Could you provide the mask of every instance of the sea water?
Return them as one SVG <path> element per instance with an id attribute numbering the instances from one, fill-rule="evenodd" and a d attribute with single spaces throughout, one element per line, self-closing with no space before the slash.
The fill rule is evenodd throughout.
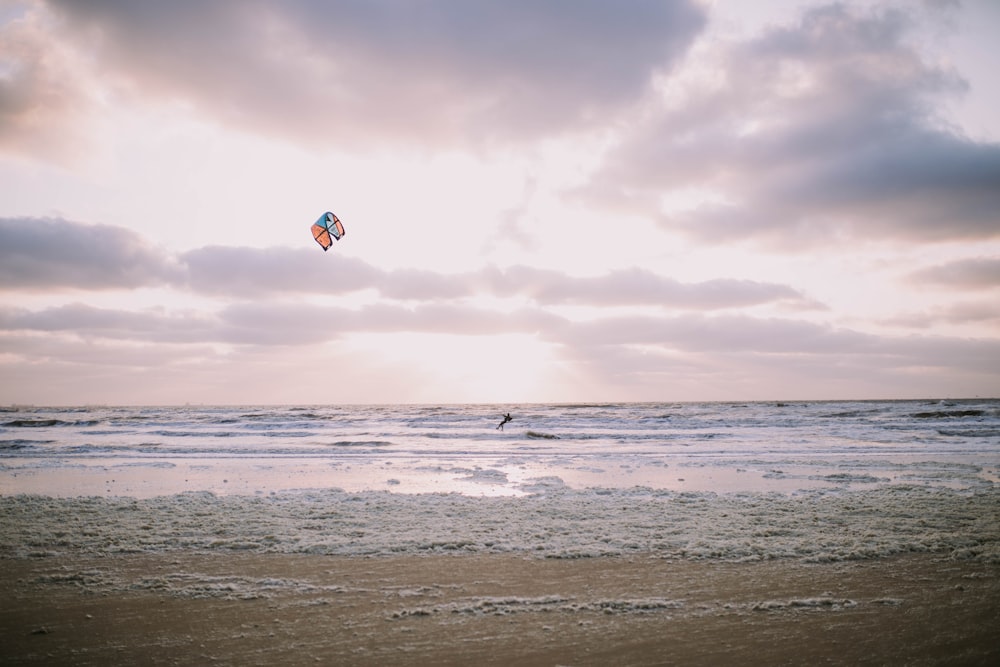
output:
<path id="1" fill-rule="evenodd" d="M 119 553 L 174 551 L 248 551 L 352 556 L 506 553 L 552 558 L 639 556 L 675 559 L 755 560 L 785 558 L 812 561 L 876 558 L 907 552 L 930 552 L 946 557 L 1000 564 L 1000 400 L 939 401 L 533 405 L 8 408 L 0 414 L 0 557 L 41 557 L 63 553 Z M 501 430 L 496 428 L 507 411 L 514 419 Z"/>
<path id="2" fill-rule="evenodd" d="M 208 490 L 217 494 L 258 494 L 300 489 L 385 490 L 396 493 L 455 492 L 468 495 L 525 495 L 556 484 L 576 489 L 637 487 L 702 492 L 774 491 L 783 493 L 822 488 L 873 488 L 901 483 L 957 489 L 989 486 L 1000 481 L 1000 400 L 799 402 L 488 405 L 77 407 L 12 407 L 0 410 L 0 494 L 28 493 L 55 496 L 110 496 L 147 497 Z M 506 411 L 514 420 L 497 429 Z"/>

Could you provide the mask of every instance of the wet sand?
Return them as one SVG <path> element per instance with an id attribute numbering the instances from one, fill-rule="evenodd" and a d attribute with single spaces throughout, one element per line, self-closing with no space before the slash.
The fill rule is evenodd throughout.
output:
<path id="1" fill-rule="evenodd" d="M 492 555 L 350 557 L 181 551 L 168 553 L 4 559 L 0 563 L 0 663 L 7 665 L 654 665 L 745 664 L 1000 665 L 1000 565 L 952 560 L 928 554 L 835 563 L 674 561 L 642 556 L 561 560 Z"/>

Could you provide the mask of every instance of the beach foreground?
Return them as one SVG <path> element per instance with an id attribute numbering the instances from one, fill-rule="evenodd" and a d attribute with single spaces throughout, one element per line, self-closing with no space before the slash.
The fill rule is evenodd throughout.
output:
<path id="1" fill-rule="evenodd" d="M 847 402 L 779 404 L 633 404 L 524 407 L 504 432 L 496 429 L 497 406 L 69 408 L 16 409 L 0 428 L 0 664 L 5 665 L 857 665 L 1000 665 L 1000 403 L 984 402 Z"/>
<path id="2" fill-rule="evenodd" d="M 299 554 L 174 552 L 150 554 L 70 555 L 4 560 L 0 575 L 4 595 L 0 604 L 1 662 L 6 665 L 213 664 L 499 665 L 838 664 L 1000 664 L 1000 568 L 995 564 L 947 559 L 935 554 L 911 554 L 873 560 L 821 563 L 782 560 L 752 563 L 669 560 L 647 556 L 553 559 L 496 554 L 357 557 Z"/>

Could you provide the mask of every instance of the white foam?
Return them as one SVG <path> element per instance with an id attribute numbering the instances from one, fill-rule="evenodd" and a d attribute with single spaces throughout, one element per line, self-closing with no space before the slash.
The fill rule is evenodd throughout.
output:
<path id="1" fill-rule="evenodd" d="M 906 552 L 931 552 L 954 558 L 1000 563 L 1000 524 L 995 520 L 1000 494 L 994 488 L 970 493 L 906 485 L 840 492 L 809 491 L 795 494 L 678 492 L 645 488 L 572 490 L 553 479 L 536 480 L 532 495 L 517 497 L 314 490 L 267 495 L 221 495 L 199 492 L 143 499 L 86 497 L 0 496 L 0 556 L 27 557 L 58 553 L 92 553 L 167 552 L 177 550 L 301 553 L 347 555 L 515 553 L 548 558 L 582 558 L 639 554 L 668 559 L 749 561 L 785 558 L 817 562 L 875 558 Z"/>
<path id="2" fill-rule="evenodd" d="M 837 599 L 830 597 L 809 598 L 782 600 L 771 600 L 754 603 L 750 608 L 755 611 L 774 611 L 790 609 L 828 609 L 835 610 L 856 607 L 859 603 L 848 599 Z"/>

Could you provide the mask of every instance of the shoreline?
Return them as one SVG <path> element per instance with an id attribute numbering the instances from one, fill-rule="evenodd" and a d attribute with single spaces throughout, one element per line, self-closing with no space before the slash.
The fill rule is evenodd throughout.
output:
<path id="1" fill-rule="evenodd" d="M 75 553 L 45 558 L 4 559 L 0 584 L 7 593 L 0 604 L 1 659 L 8 665 L 203 664 L 501 665 L 832 664 L 995 664 L 1000 657 L 1000 565 L 951 560 L 930 554 L 911 554 L 861 561 L 812 563 L 790 560 L 747 563 L 665 560 L 652 554 L 564 560 L 507 555 L 345 556 L 180 551 L 154 554 L 86 555 Z"/>

